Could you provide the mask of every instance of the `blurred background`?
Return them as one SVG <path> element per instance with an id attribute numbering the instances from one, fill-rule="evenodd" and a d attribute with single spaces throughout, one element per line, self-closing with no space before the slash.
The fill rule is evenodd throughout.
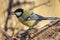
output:
<path id="1" fill-rule="evenodd" d="M 60 15 L 60 0 L 13 0 L 13 5 L 12 3 L 13 6 L 11 10 L 11 12 L 13 12 L 18 8 L 24 8 L 22 9 L 27 10 L 33 8 L 34 6 L 41 5 L 37 7 L 32 10 L 33 12 L 42 16 L 47 17 L 58 17 L 59 19 Z M 6 17 L 7 19 L 7 13 L 8 15 L 7 9 L 9 5 L 9 0 L 0 0 L 0 27 L 3 29 L 5 25 Z M 9 18 L 7 26 L 10 27 L 16 28 L 19 29 L 14 31 L 17 32 L 19 30 L 27 30 L 28 28 L 28 27 L 19 22 L 19 21 L 16 17 L 15 15 L 11 15 Z M 49 20 L 45 21 L 47 20 L 44 20 L 40 22 L 36 25 L 37 28 L 41 28 L 42 27 L 50 22 Z M 10 34 L 8 33 L 10 35 L 13 33 L 9 30 L 7 31 L 11 33 Z M 19 5 L 19 3 L 20 3 L 20 4 Z"/>

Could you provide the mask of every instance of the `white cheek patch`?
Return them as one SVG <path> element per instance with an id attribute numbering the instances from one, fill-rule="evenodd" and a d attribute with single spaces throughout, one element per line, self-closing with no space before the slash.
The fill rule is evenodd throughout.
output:
<path id="1" fill-rule="evenodd" d="M 17 12 L 16 15 L 19 16 L 23 13 L 21 12 Z"/>

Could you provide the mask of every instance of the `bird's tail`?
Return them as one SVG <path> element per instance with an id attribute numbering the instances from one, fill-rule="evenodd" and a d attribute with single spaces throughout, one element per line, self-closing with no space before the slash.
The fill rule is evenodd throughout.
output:
<path id="1" fill-rule="evenodd" d="M 45 21 L 46 20 L 55 20 L 60 18 L 54 17 L 46 17 Z"/>

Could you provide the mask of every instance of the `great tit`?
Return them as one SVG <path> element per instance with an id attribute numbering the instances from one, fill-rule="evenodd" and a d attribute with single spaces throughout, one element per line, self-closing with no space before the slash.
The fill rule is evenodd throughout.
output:
<path id="1" fill-rule="evenodd" d="M 44 17 L 34 13 L 33 12 L 29 10 L 25 10 L 21 8 L 19 8 L 15 10 L 14 13 L 21 23 L 22 23 L 27 26 L 32 27 L 36 25 L 39 21 L 44 20 L 56 20 L 58 18 L 54 17 Z"/>

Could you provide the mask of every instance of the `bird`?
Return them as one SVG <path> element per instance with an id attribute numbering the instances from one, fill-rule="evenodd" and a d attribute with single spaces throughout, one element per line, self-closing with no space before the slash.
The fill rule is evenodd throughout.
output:
<path id="1" fill-rule="evenodd" d="M 19 21 L 23 24 L 29 27 L 33 27 L 39 23 L 40 21 L 45 20 L 55 20 L 59 18 L 55 17 L 44 17 L 35 13 L 34 13 L 30 10 L 24 10 L 23 8 L 19 8 L 15 10 L 14 13 Z"/>

